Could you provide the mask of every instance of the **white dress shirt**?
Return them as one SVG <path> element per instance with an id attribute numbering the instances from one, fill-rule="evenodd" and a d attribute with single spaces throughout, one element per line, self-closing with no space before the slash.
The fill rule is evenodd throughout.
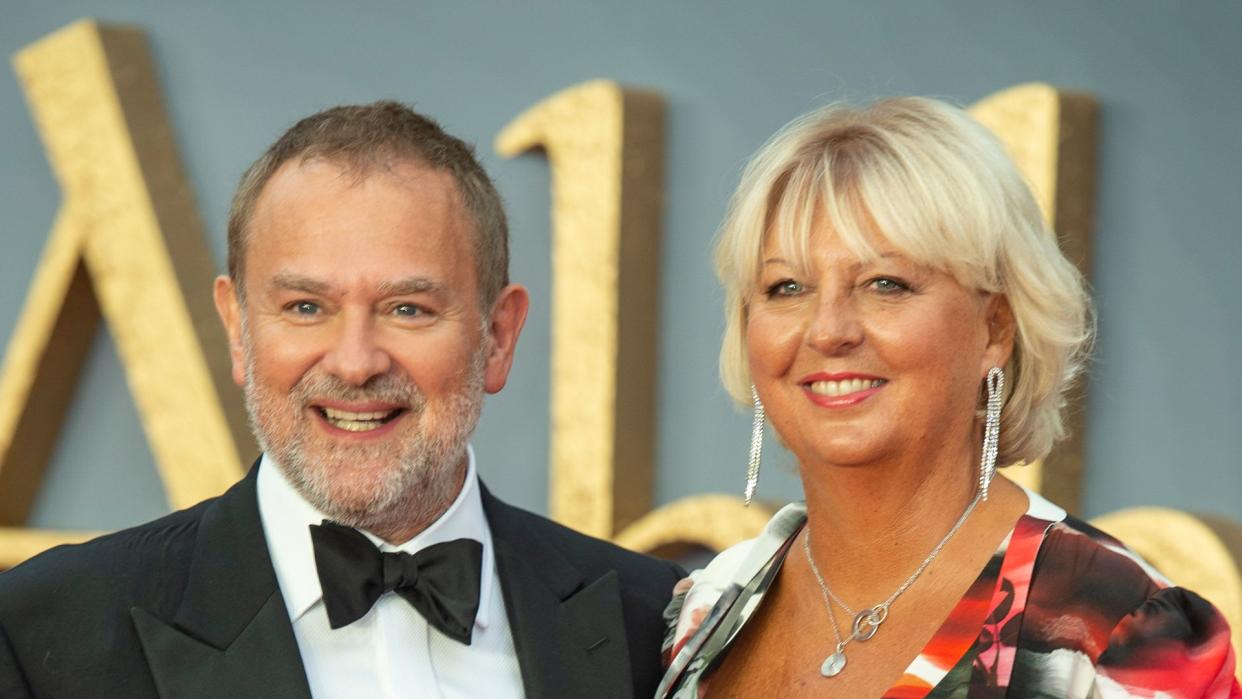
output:
<path id="1" fill-rule="evenodd" d="M 402 551 L 412 554 L 430 545 L 465 537 L 482 543 L 480 602 L 469 647 L 432 628 L 408 602 L 391 591 L 381 596 L 366 616 L 341 629 L 331 630 L 324 605 L 308 526 L 328 518 L 301 497 L 274 461 L 264 454 L 259 469 L 257 491 L 259 512 L 273 566 L 288 611 L 312 694 L 317 699 L 353 697 L 455 699 L 523 697 L 522 682 L 495 564 L 491 535 L 482 504 L 473 450 L 468 448 L 468 469 L 463 488 L 449 509 L 425 530 L 400 546 L 392 546 L 368 532 L 362 532 L 384 552 Z"/>

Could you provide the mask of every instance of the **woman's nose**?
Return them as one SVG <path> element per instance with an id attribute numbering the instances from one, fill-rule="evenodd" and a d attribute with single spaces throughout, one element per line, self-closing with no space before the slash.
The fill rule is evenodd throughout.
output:
<path id="1" fill-rule="evenodd" d="M 848 292 L 833 291 L 821 295 L 814 311 L 814 315 L 808 327 L 806 341 L 808 345 L 820 353 L 831 356 L 845 353 L 860 345 L 863 340 L 863 326 L 854 302 Z"/>

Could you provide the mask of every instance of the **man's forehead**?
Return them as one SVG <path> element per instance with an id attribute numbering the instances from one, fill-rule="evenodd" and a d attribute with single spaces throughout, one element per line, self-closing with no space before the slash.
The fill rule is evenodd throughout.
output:
<path id="1" fill-rule="evenodd" d="M 370 184 L 375 183 L 406 191 L 397 194 L 397 199 L 382 203 L 381 209 L 399 210 L 405 202 L 416 205 L 430 216 L 436 209 L 465 236 L 473 228 L 473 219 L 461 196 L 455 179 L 449 172 L 432 169 L 416 161 L 400 161 L 356 169 L 347 162 L 321 158 L 294 158 L 281 165 L 258 194 L 248 230 L 248 237 L 252 240 L 262 230 L 291 216 L 319 216 L 338 207 L 332 207 L 339 196 L 368 189 Z M 357 203 L 344 198 L 340 206 L 356 209 Z"/>

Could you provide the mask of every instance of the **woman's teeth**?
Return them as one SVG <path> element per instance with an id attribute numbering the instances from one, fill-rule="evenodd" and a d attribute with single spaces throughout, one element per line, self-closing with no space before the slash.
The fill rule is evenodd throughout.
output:
<path id="1" fill-rule="evenodd" d="M 858 378 L 839 381 L 815 381 L 810 384 L 810 389 L 814 394 L 829 396 L 839 396 L 846 395 L 877 387 L 885 382 L 881 379 L 868 380 Z"/>

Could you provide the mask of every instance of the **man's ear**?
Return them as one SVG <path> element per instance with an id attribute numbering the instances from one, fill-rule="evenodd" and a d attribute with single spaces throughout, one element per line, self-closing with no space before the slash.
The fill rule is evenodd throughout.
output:
<path id="1" fill-rule="evenodd" d="M 504 387 L 514 359 L 517 342 L 525 321 L 529 308 L 529 296 L 527 290 L 519 284 L 509 284 L 500 291 L 492 307 L 489 323 L 486 330 L 488 337 L 484 338 L 487 349 L 485 368 L 485 390 L 489 393 L 497 393 Z"/>
<path id="2" fill-rule="evenodd" d="M 241 324 L 241 315 L 242 311 L 235 286 L 230 277 L 226 275 L 219 275 L 214 281 L 213 293 L 215 306 L 228 338 L 233 381 L 239 386 L 243 386 L 245 381 L 245 359 L 242 341 Z"/>
<path id="3" fill-rule="evenodd" d="M 1016 321 L 1011 307 L 1006 297 L 1001 294 L 992 294 L 986 302 L 985 315 L 988 334 L 988 343 L 985 349 L 983 366 L 981 368 L 981 376 L 985 376 L 992 367 L 1004 367 L 1012 355 L 1016 332 Z"/>

